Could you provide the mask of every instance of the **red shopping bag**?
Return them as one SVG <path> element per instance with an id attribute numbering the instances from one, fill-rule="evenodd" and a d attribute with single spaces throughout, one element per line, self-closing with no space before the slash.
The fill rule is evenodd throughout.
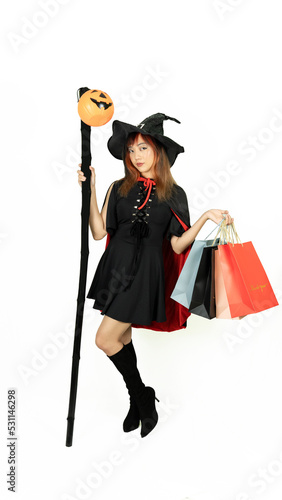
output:
<path id="1" fill-rule="evenodd" d="M 217 248 L 213 248 L 215 266 L 214 264 L 214 268 L 215 294 L 216 314 L 216 318 L 225 319 L 241 319 L 246 316 L 237 316 L 232 318 L 231 315 L 230 308 L 225 287 L 223 275 L 221 266 L 220 257 L 219 253 Z"/>
<path id="2" fill-rule="evenodd" d="M 242 244 L 238 243 L 233 244 L 229 242 L 224 245 L 219 245 L 218 248 L 226 292 L 230 309 L 231 317 L 241 316 L 262 311 L 275 306 L 279 305 L 265 271 L 251 241 Z"/>

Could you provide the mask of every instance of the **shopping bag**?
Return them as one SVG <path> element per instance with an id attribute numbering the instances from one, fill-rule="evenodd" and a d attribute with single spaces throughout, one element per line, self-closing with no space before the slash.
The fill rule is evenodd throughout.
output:
<path id="1" fill-rule="evenodd" d="M 171 295 L 171 298 L 188 308 L 191 300 L 192 294 L 193 289 L 197 273 L 203 250 L 206 246 L 208 242 L 200 240 L 195 240 L 192 245 L 190 252 L 179 276 L 174 289 Z"/>
<path id="2" fill-rule="evenodd" d="M 279 305 L 265 271 L 251 241 L 242 243 L 235 243 L 233 244 L 229 242 L 225 245 L 219 245 L 218 248 L 222 272 L 229 305 L 232 318 L 238 316 L 250 314 L 262 311 L 275 306 Z"/>
<path id="3" fill-rule="evenodd" d="M 202 254 L 203 250 L 206 246 L 216 245 L 222 241 L 222 233 L 219 238 L 215 236 L 214 240 L 209 240 L 207 239 L 217 227 L 219 228 L 217 234 L 219 234 L 224 218 L 218 225 L 210 232 L 204 240 L 195 240 L 193 243 L 189 254 L 184 265 L 176 283 L 173 291 L 170 297 L 184 306 L 188 308 L 190 304 L 195 281 L 197 275 L 198 269 Z"/>
<path id="4" fill-rule="evenodd" d="M 216 310 L 215 291 L 215 251 L 218 247 L 212 247 L 211 250 L 211 284 L 210 299 L 210 303 L 209 318 L 211 319 L 215 317 L 216 317 Z"/>
<path id="5" fill-rule="evenodd" d="M 213 240 L 194 240 L 189 254 L 183 267 L 176 283 L 173 291 L 170 297 L 177 302 L 178 302 L 189 309 L 196 277 L 203 250 L 205 247 L 218 244 L 220 240 L 217 237 Z M 210 233 L 206 238 L 210 237 Z M 220 226 L 221 223 L 216 226 Z"/>
<path id="6" fill-rule="evenodd" d="M 214 272 L 215 294 L 216 318 L 222 319 L 241 319 L 246 316 L 239 316 L 231 318 L 231 314 L 224 282 L 221 266 L 219 253 L 217 248 L 213 248 L 214 260 Z"/>
<path id="7" fill-rule="evenodd" d="M 202 253 L 192 293 L 191 301 L 189 307 L 189 311 L 194 314 L 210 319 L 215 318 L 215 306 L 214 283 L 214 272 L 213 268 L 214 264 L 213 257 L 214 255 L 212 247 L 204 247 Z"/>

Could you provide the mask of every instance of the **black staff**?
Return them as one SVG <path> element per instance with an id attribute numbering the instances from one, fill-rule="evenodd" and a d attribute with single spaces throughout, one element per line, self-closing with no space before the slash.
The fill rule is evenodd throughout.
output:
<path id="1" fill-rule="evenodd" d="M 90 204 L 91 190 L 90 186 L 91 172 L 89 168 L 91 164 L 91 150 L 90 143 L 91 127 L 81 120 L 82 157 L 82 164 L 81 168 L 87 178 L 86 182 L 82 182 L 82 197 L 81 220 L 81 256 L 80 267 L 79 284 L 77 300 L 77 307 L 75 328 L 73 349 L 70 394 L 69 401 L 67 433 L 66 440 L 66 446 L 72 446 L 73 430 L 74 424 L 79 365 L 80 355 L 81 337 L 83 318 L 87 272 L 89 249 L 88 240 L 88 229 L 90 209 Z M 90 89 L 86 87 L 78 88 L 77 95 L 78 101 L 84 93 Z"/>

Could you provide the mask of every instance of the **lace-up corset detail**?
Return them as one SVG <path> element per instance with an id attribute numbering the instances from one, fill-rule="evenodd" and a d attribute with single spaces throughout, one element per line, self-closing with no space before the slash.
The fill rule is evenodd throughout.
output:
<path id="1" fill-rule="evenodd" d="M 132 226 L 130 230 L 130 235 L 136 238 L 136 246 L 132 274 L 132 278 L 134 278 L 137 268 L 139 264 L 139 260 L 141 255 L 141 242 L 143 238 L 148 238 L 150 231 L 149 227 L 148 222 L 150 215 L 150 205 L 152 201 L 155 194 L 155 182 L 153 179 L 140 177 L 137 179 L 138 183 L 138 190 L 136 202 L 132 214 Z M 125 290 L 130 285 L 128 284 Z"/>
<path id="2" fill-rule="evenodd" d="M 150 213 L 151 204 L 154 196 L 156 187 L 153 185 L 154 181 L 150 179 L 145 179 L 141 178 L 144 183 L 138 182 L 139 190 L 137 194 L 136 205 L 134 205 L 134 209 L 132 214 L 133 218 L 132 219 L 132 223 L 140 223 L 142 222 L 148 224 Z"/>

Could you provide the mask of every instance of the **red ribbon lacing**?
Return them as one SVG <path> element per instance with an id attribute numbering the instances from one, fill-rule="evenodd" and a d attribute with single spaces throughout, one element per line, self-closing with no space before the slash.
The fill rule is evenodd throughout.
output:
<path id="1" fill-rule="evenodd" d="M 137 181 L 143 181 L 146 189 L 145 190 L 145 191 L 149 190 L 148 191 L 146 198 L 144 202 L 138 209 L 139 210 L 143 208 L 147 202 L 150 196 L 153 184 L 154 185 L 156 185 L 156 182 L 150 178 L 138 177 Z"/>
<path id="2" fill-rule="evenodd" d="M 141 253 L 141 239 L 148 236 L 149 232 L 148 224 L 144 220 L 140 220 L 136 219 L 129 233 L 133 236 L 136 236 L 136 245 L 135 254 L 133 262 L 133 268 L 131 272 L 130 280 L 126 286 L 125 286 L 124 290 L 127 290 L 131 285 L 133 279 L 134 279 L 139 262 L 140 257 Z M 137 210 L 141 210 L 146 204 L 150 196 L 153 185 L 156 185 L 155 181 L 149 178 L 145 178 L 141 176 L 136 180 L 144 182 L 145 191 L 149 190 L 148 191 L 146 198 L 144 202 Z"/>

